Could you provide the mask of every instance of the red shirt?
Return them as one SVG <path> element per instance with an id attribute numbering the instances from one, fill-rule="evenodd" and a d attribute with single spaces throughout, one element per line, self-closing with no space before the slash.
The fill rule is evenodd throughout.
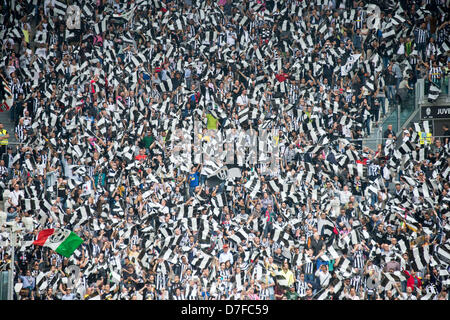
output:
<path id="1" fill-rule="evenodd" d="M 362 163 L 363 165 L 367 165 L 367 158 L 363 158 L 362 162 L 361 160 L 356 160 L 356 163 Z"/>
<path id="2" fill-rule="evenodd" d="M 140 161 L 141 160 L 145 160 L 147 156 L 148 155 L 137 155 L 135 158 L 135 159 Z"/>
<path id="3" fill-rule="evenodd" d="M 91 87 L 91 93 L 95 93 L 96 92 L 95 89 L 94 84 L 96 81 L 97 80 L 92 80 L 90 81 Z"/>
<path id="4" fill-rule="evenodd" d="M 417 281 L 417 286 L 419 289 L 422 285 L 421 280 L 416 276 L 412 276 L 408 271 L 404 270 L 403 269 L 403 273 L 408 277 L 407 282 L 407 287 L 412 287 L 410 288 L 414 289 L 416 285 L 415 284 L 416 279 Z"/>
<path id="5" fill-rule="evenodd" d="M 285 73 L 282 73 L 278 74 L 275 76 L 279 82 L 282 82 L 288 79 L 289 75 Z"/>

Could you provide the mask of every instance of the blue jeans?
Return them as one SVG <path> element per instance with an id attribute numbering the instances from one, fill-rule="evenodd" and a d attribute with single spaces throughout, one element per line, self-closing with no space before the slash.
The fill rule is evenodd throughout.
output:
<path id="1" fill-rule="evenodd" d="M 382 112 L 382 116 L 384 116 L 386 114 L 385 103 L 385 99 L 387 98 L 383 97 L 378 97 L 378 99 L 379 99 Z"/>
<path id="2" fill-rule="evenodd" d="M 382 61 L 383 59 L 383 63 L 384 69 L 386 69 L 389 63 L 389 58 L 387 56 L 383 56 Z"/>
<path id="3" fill-rule="evenodd" d="M 196 186 L 189 186 L 189 195 L 191 198 L 194 194 Z"/>
<path id="4" fill-rule="evenodd" d="M 371 193 L 371 205 L 374 206 L 378 199 L 377 195 L 375 193 Z"/>
<path id="5" fill-rule="evenodd" d="M 402 79 L 403 78 L 395 78 L 396 80 L 396 86 L 395 84 L 396 92 L 399 88 L 399 85 Z"/>
<path id="6" fill-rule="evenodd" d="M 391 105 L 392 105 L 392 104 L 395 99 L 395 93 L 396 95 L 395 86 L 393 85 L 388 85 L 387 88 L 387 98 L 388 98 Z"/>
<path id="7" fill-rule="evenodd" d="M 426 44 L 424 43 L 417 43 L 417 51 L 422 59 L 424 59 L 425 55 L 426 48 Z"/>
<path id="8" fill-rule="evenodd" d="M 370 135 L 370 117 L 366 119 L 365 122 L 365 128 L 368 136 L 369 135 Z"/>
<path id="9" fill-rule="evenodd" d="M 265 238 L 273 229 L 272 223 L 267 223 L 264 229 L 263 237 Z"/>

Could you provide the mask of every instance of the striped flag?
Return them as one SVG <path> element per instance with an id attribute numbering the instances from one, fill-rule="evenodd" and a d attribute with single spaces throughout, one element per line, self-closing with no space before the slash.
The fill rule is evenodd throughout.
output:
<path id="1" fill-rule="evenodd" d="M 213 207 L 221 208 L 225 206 L 226 204 L 226 200 L 224 194 L 219 194 L 214 197 L 211 198 L 211 203 Z"/>
<path id="2" fill-rule="evenodd" d="M 442 264 L 450 265 L 450 245 L 449 243 L 445 243 L 443 244 L 438 246 L 434 251 L 434 257 Z"/>
<path id="3" fill-rule="evenodd" d="M 254 198 L 259 191 L 261 186 L 260 180 L 258 176 L 253 176 L 244 186 L 250 193 L 251 198 Z"/>
<path id="4" fill-rule="evenodd" d="M 413 269 L 416 270 L 421 271 L 425 269 L 430 261 L 429 246 L 426 246 L 422 247 L 417 247 L 412 250 L 412 257 L 411 262 L 413 266 Z"/>
<path id="5" fill-rule="evenodd" d="M 63 2 L 59 1 L 55 1 L 54 3 L 54 7 L 53 9 L 55 14 L 59 16 L 65 16 L 67 9 L 67 5 Z"/>
<path id="6" fill-rule="evenodd" d="M 347 60 L 344 66 L 341 67 L 341 76 L 345 76 L 352 70 L 354 63 L 358 60 L 361 55 L 362 54 L 352 54 Z"/>
<path id="7" fill-rule="evenodd" d="M 240 126 L 244 126 L 248 125 L 249 116 L 250 112 L 250 109 L 247 107 L 239 112 L 238 115 L 239 123 L 242 125 Z"/>
<path id="8" fill-rule="evenodd" d="M 323 219 L 319 219 L 317 227 L 318 233 L 327 237 L 332 236 L 335 231 L 335 227 L 334 223 L 331 219 L 327 218 Z"/>
<path id="9" fill-rule="evenodd" d="M 395 283 L 401 282 L 406 280 L 406 278 L 401 271 L 397 271 L 390 273 L 382 272 L 381 284 L 381 288 L 385 290 L 389 290 L 393 288 Z"/>
<path id="10" fill-rule="evenodd" d="M 428 102 L 435 102 L 438 98 L 441 91 L 440 86 L 432 82 L 430 82 L 430 86 L 428 96 Z"/>
<path id="11" fill-rule="evenodd" d="M 158 87 L 157 85 L 157 90 L 160 92 L 171 92 L 173 89 L 172 82 L 170 78 L 166 79 L 168 80 L 161 81 L 161 82 Z"/>

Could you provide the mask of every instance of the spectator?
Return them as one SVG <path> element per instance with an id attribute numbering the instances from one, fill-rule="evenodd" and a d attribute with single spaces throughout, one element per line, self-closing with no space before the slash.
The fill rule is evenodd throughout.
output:
<path id="1" fill-rule="evenodd" d="M 6 129 L 4 129 L 3 123 L 0 123 L 0 155 L 3 156 L 7 151 L 9 135 Z"/>

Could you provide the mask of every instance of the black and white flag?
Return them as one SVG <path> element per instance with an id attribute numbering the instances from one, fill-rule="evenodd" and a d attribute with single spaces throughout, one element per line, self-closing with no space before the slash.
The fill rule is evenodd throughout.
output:
<path id="1" fill-rule="evenodd" d="M 440 86 L 439 86 L 433 82 L 430 82 L 430 85 L 428 95 L 428 102 L 432 102 L 431 103 L 435 102 L 438 98 L 441 92 Z"/>

